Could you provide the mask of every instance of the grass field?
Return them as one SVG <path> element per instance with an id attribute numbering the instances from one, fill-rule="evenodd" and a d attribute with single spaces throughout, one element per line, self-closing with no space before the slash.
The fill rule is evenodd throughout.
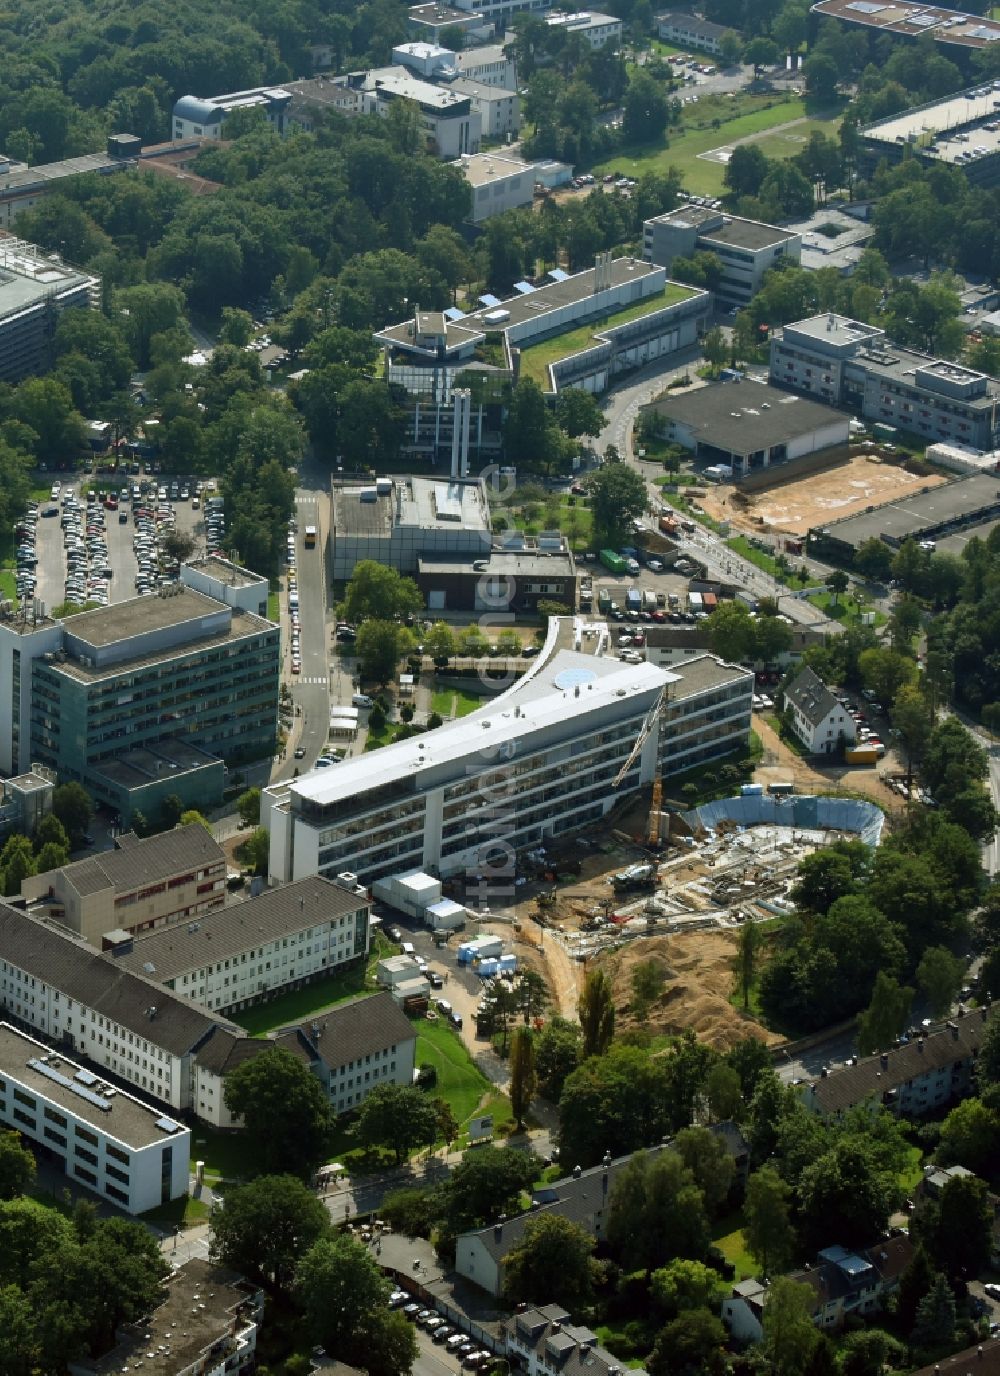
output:
<path id="1" fill-rule="evenodd" d="M 548 341 L 543 341 L 524 350 L 521 355 L 521 375 L 532 378 L 544 391 L 549 389 L 548 367 L 553 362 L 583 351 L 592 344 L 594 335 L 602 329 L 620 325 L 686 299 L 693 294 L 693 290 L 671 282 L 662 292 L 607 316 L 603 320 L 592 322 Z"/>
<path id="2" fill-rule="evenodd" d="M 713 1239 L 728 1261 L 732 1263 L 736 1269 L 736 1281 L 754 1276 L 758 1268 L 753 1259 L 746 1250 L 742 1228 L 736 1228 Z M 732 1219 L 722 1221 L 723 1228 Z"/>
<path id="3" fill-rule="evenodd" d="M 375 968 L 379 959 L 398 952 L 398 948 L 379 933 L 375 935 L 366 964 L 352 964 L 349 969 L 338 971 L 302 988 L 294 990 L 262 1004 L 231 1014 L 231 1019 L 255 1037 L 261 1037 L 278 1028 L 308 1018 L 315 1013 L 375 988 Z"/>
<path id="4" fill-rule="evenodd" d="M 477 709 L 486 699 L 462 690 L 450 689 L 435 689 L 431 696 L 431 711 L 437 713 L 446 720 L 456 717 L 462 717 Z"/>
<path id="5" fill-rule="evenodd" d="M 759 144 L 769 156 L 775 158 L 790 157 L 801 150 L 811 133 L 818 129 L 834 137 L 840 124 L 840 114 L 831 114 L 829 119 L 807 118 L 805 104 L 800 98 L 760 97 L 764 103 L 733 118 L 725 118 L 728 107 L 717 106 L 711 98 L 685 108 L 685 126 L 681 132 L 670 135 L 669 144 L 638 145 L 625 148 L 591 169 L 598 175 L 615 170 L 634 176 L 649 171 L 663 173 L 673 166 L 681 173 L 684 188 L 693 194 L 718 195 L 723 191 L 724 163 L 703 160 L 699 155 L 714 149 L 749 140 Z M 780 133 L 769 133 L 776 127 L 797 120 L 803 122 Z"/>
<path id="6" fill-rule="evenodd" d="M 442 1097 L 448 1102 L 460 1126 L 464 1128 L 470 1118 L 477 1113 L 484 1096 L 490 1090 L 490 1083 L 475 1064 L 458 1034 L 442 1018 L 433 1021 L 425 1020 L 420 1022 L 416 1046 L 416 1064 L 432 1064 L 437 1072 L 437 1080 L 432 1092 L 435 1097 Z"/>

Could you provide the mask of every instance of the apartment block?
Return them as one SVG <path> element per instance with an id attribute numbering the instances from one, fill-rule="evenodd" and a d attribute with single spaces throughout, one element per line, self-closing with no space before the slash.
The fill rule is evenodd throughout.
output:
<path id="1" fill-rule="evenodd" d="M 0 731 L 0 769 L 18 773 L 23 760 L 39 761 L 63 778 L 80 781 L 95 798 L 117 810 L 127 826 L 136 811 L 154 819 L 165 797 L 175 793 L 186 806 L 204 807 L 221 796 L 227 766 L 271 755 L 276 734 L 279 675 L 279 628 L 258 615 L 223 604 L 191 588 L 178 586 L 170 596 L 138 598 L 57 621 L 26 609 L 0 613 L 0 710 L 9 714 L 10 733 Z"/>
<path id="2" fill-rule="evenodd" d="M 100 279 L 64 263 L 58 254 L 47 254 L 36 246 L 0 230 L 0 382 L 13 383 L 28 375 L 45 371 L 52 363 L 52 343 L 56 318 L 65 308 L 94 308 L 100 300 Z"/>
<path id="3" fill-rule="evenodd" d="M 25 879 L 20 892 L 33 914 L 59 922 L 94 946 L 100 946 L 103 936 L 113 932 L 135 934 L 198 918 L 224 905 L 227 867 L 225 853 L 203 825 L 191 824 L 144 839 L 127 832 L 116 838 L 115 849 Z"/>
<path id="4" fill-rule="evenodd" d="M 57 1164 L 74 1184 L 81 1184 L 130 1214 L 138 1214 L 184 1196 L 189 1188 L 190 1130 L 41 1042 L 5 1022 L 0 1022 L 0 1122 L 37 1144 L 46 1160 Z"/>
<path id="5" fill-rule="evenodd" d="M 801 258 L 802 238 L 798 233 L 765 223 L 726 214 L 711 207 L 688 204 L 645 221 L 643 227 L 643 256 L 646 261 L 663 266 L 669 274 L 676 256 L 689 257 L 698 252 L 712 252 L 722 264 L 722 275 L 714 293 L 721 302 L 734 307 L 745 307 L 760 288 L 764 274 L 770 269 L 786 261 L 798 264 Z"/>
<path id="6" fill-rule="evenodd" d="M 890 425 L 932 441 L 955 443 L 985 451 L 995 449 L 1000 441 L 1000 384 L 986 375 L 966 367 L 895 346 L 887 340 L 884 330 L 831 313 L 788 324 L 773 334 L 770 351 L 770 379 L 775 385 L 810 395 L 875 423 Z"/>
<path id="7" fill-rule="evenodd" d="M 51 163 L 30 166 L 23 162 L 0 155 L 0 229 L 8 229 L 22 212 L 35 209 L 46 196 L 59 192 L 65 182 L 78 176 L 92 174 L 107 175 L 121 171 L 133 165 L 132 160 L 113 153 L 92 153 Z"/>
<path id="8" fill-rule="evenodd" d="M 449 83 L 458 77 L 514 92 L 517 88 L 516 61 L 506 52 L 504 44 L 493 44 L 466 48 L 456 52 L 432 42 L 418 41 L 398 44 L 392 51 L 392 63 L 408 67 L 416 76 Z"/>
<path id="9" fill-rule="evenodd" d="M 420 737 L 265 790 L 261 818 L 271 833 L 270 868 L 273 881 L 342 871 L 348 863 L 364 882 L 416 867 L 439 875 L 487 873 L 501 836 L 503 853 L 532 848 L 601 820 L 619 798 L 653 780 L 658 758 L 668 774 L 728 753 L 747 743 L 750 723 L 752 675 L 706 656 L 669 673 L 647 664 L 627 665 L 616 659 L 556 648 L 554 638 L 532 669 L 489 705 Z M 618 787 L 613 780 L 629 758 L 647 716 L 666 690 L 667 700 L 660 731 L 650 731 Z"/>
<path id="10" fill-rule="evenodd" d="M 722 36 L 728 31 L 725 26 L 706 20 L 699 15 L 689 12 L 666 12 L 655 17 L 659 39 L 684 47 L 716 54 L 720 52 Z"/>
<path id="11" fill-rule="evenodd" d="M 592 51 L 597 51 L 610 44 L 616 45 L 621 42 L 622 32 L 622 20 L 616 16 L 598 12 L 582 11 L 563 13 L 548 16 L 545 22 L 549 28 L 558 30 L 568 35 L 573 34 L 579 35 Z"/>
<path id="12" fill-rule="evenodd" d="M 569 1314 L 556 1305 L 546 1305 L 524 1310 L 505 1322 L 502 1329 L 508 1354 L 517 1367 L 528 1376 L 622 1376 L 621 1360 L 600 1346 L 597 1336 L 589 1329 L 573 1324 Z M 634 1368 L 639 1376 L 646 1376 L 642 1368 Z"/>

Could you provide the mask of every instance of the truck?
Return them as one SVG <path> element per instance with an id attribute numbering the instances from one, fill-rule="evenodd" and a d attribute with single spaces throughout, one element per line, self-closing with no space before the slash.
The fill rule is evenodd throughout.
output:
<path id="1" fill-rule="evenodd" d="M 611 596 L 610 591 L 606 588 L 600 588 L 598 594 L 598 609 L 603 614 L 607 614 L 611 608 Z"/>
<path id="2" fill-rule="evenodd" d="M 626 593 L 625 602 L 626 612 L 641 612 L 643 605 L 642 594 L 638 588 L 629 588 Z"/>
<path id="3" fill-rule="evenodd" d="M 579 597 L 580 611 L 588 611 L 592 610 L 593 600 L 593 595 L 592 588 L 588 586 L 581 586 Z"/>
<path id="4" fill-rule="evenodd" d="M 703 599 L 701 594 L 696 592 L 688 592 L 688 610 L 696 615 L 702 612 L 704 609 Z"/>
<path id="5" fill-rule="evenodd" d="M 659 528 L 662 533 L 673 536 L 678 533 L 679 528 L 677 518 L 671 515 L 664 515 L 659 518 Z"/>
<path id="6" fill-rule="evenodd" d="M 613 875 L 612 884 L 616 892 L 655 887 L 657 874 L 656 865 L 646 863 L 633 865 L 624 870 Z"/>
<path id="7" fill-rule="evenodd" d="M 678 594 L 674 593 L 668 593 L 668 606 L 671 611 L 678 611 L 680 607 L 680 602 Z"/>
<path id="8" fill-rule="evenodd" d="M 657 596 L 655 591 L 646 589 L 642 593 L 642 610 L 651 612 L 657 609 Z"/>
<path id="9" fill-rule="evenodd" d="M 718 599 L 716 594 L 710 592 L 702 593 L 703 609 L 706 613 L 710 613 L 717 609 L 718 603 Z"/>
<path id="10" fill-rule="evenodd" d="M 876 765 L 880 757 L 880 753 L 877 747 L 862 744 L 850 746 L 845 749 L 845 761 L 848 765 L 871 766 Z"/>
<path id="11" fill-rule="evenodd" d="M 627 560 L 614 550 L 608 549 L 602 549 L 599 554 L 599 559 L 602 564 L 613 573 L 620 574 L 625 573 L 627 569 Z"/>

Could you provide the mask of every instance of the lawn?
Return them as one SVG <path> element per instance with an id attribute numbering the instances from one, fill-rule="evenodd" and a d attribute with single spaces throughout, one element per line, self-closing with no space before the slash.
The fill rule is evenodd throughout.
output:
<path id="1" fill-rule="evenodd" d="M 280 618 L 279 595 L 278 590 L 272 586 L 269 590 L 267 602 L 267 619 L 276 623 Z"/>
<path id="2" fill-rule="evenodd" d="M 532 378 L 544 391 L 549 389 L 548 367 L 552 363 L 583 351 L 592 345 L 595 334 L 604 329 L 623 324 L 684 300 L 694 294 L 693 289 L 670 283 L 659 294 L 634 303 L 599 320 L 583 325 L 572 331 L 524 349 L 521 354 L 521 375 Z"/>
<path id="3" fill-rule="evenodd" d="M 484 1096 L 490 1088 L 490 1083 L 474 1063 L 459 1035 L 441 1018 L 420 1021 L 416 1047 L 416 1064 L 432 1064 L 437 1072 L 437 1080 L 432 1090 L 434 1096 L 444 1098 L 449 1104 L 459 1124 L 464 1128 L 470 1118 L 477 1113 Z"/>
<path id="4" fill-rule="evenodd" d="M 846 596 L 835 598 L 832 593 L 825 592 L 810 596 L 808 600 L 815 606 L 826 613 L 829 617 L 850 626 L 860 624 L 862 614 L 874 610 L 866 603 L 858 604 L 854 599 Z M 874 626 L 884 625 L 887 619 L 885 613 L 875 610 Z"/>
<path id="5" fill-rule="evenodd" d="M 833 113 L 828 119 L 805 118 L 805 104 L 800 98 L 748 97 L 741 103 L 744 108 L 751 98 L 763 103 L 730 119 L 724 116 L 737 102 L 708 97 L 685 107 L 684 126 L 681 132 L 669 136 L 669 143 L 630 146 L 592 168 L 595 175 L 617 170 L 632 177 L 648 171 L 663 173 L 673 166 L 681 173 L 684 188 L 694 194 L 720 195 L 724 189 L 725 163 L 706 160 L 698 156 L 711 150 L 749 140 L 760 143 L 769 157 L 789 157 L 800 151 L 815 128 L 836 136 L 841 116 Z M 794 129 L 775 134 L 767 132 L 795 120 L 803 120 Z"/>
<path id="6" fill-rule="evenodd" d="M 908 1195 L 913 1194 L 923 1178 L 922 1161 L 922 1153 L 919 1147 L 914 1145 L 908 1148 L 908 1158 L 906 1166 L 899 1172 L 899 1183 Z"/>
<path id="7" fill-rule="evenodd" d="M 591 513 L 585 497 L 568 494 L 557 496 L 550 494 L 542 500 L 526 500 L 522 503 L 514 503 L 504 511 L 515 524 L 528 535 L 536 535 L 543 530 L 557 529 L 565 536 L 574 552 L 590 548 L 593 537 L 593 525 Z"/>
<path id="8" fill-rule="evenodd" d="M 741 1215 L 730 1215 L 719 1221 L 713 1241 L 727 1259 L 736 1269 L 736 1281 L 753 1277 L 759 1268 L 746 1249 L 742 1227 L 732 1227 L 733 1223 L 742 1222 Z"/>
<path id="9" fill-rule="evenodd" d="M 207 1221 L 210 1212 L 208 1205 L 199 1199 L 184 1196 L 146 1212 L 141 1216 L 144 1223 L 155 1225 L 165 1229 L 191 1227 Z"/>
<path id="10" fill-rule="evenodd" d="M 376 933 L 366 963 L 356 962 L 300 989 L 295 989 L 267 1002 L 229 1015 L 231 1019 L 255 1037 L 263 1037 L 275 1029 L 304 1020 L 329 1007 L 375 989 L 375 968 L 379 959 L 399 951 L 382 933 Z"/>
<path id="11" fill-rule="evenodd" d="M 434 689 L 431 696 L 431 711 L 437 713 L 445 720 L 449 720 L 453 717 L 462 717 L 482 706 L 486 698 L 458 689 Z"/>

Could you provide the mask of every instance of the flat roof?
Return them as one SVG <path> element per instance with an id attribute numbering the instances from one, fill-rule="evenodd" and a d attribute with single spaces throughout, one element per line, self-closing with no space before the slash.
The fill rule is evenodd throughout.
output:
<path id="1" fill-rule="evenodd" d="M 462 157 L 460 164 L 463 175 L 472 187 L 476 187 L 511 177 L 534 171 L 534 165 L 518 158 L 491 154 L 476 154 Z M 504 88 L 486 87 L 498 97 L 509 97 L 516 94 Z M 481 86 L 483 84 L 465 79 L 462 84 L 472 86 Z"/>
<path id="2" fill-rule="evenodd" d="M 69 634 L 95 647 L 103 647 L 141 635 L 179 625 L 229 610 L 226 605 L 183 585 L 179 585 L 177 594 L 167 597 L 153 596 L 141 597 L 80 613 L 66 619 L 64 624 Z"/>
<path id="3" fill-rule="evenodd" d="M 733 216 L 707 206 L 699 206 L 689 203 L 647 220 L 646 225 L 662 224 L 695 229 L 701 237 L 736 247 L 757 250 L 798 237 L 797 230 L 783 228 L 743 217 Z"/>
<path id="4" fill-rule="evenodd" d="M 131 159 L 111 156 L 105 153 L 93 153 L 54 162 L 32 166 L 17 166 L 8 171 L 0 173 L 0 199 L 72 176 L 122 169 L 134 165 Z"/>
<path id="5" fill-rule="evenodd" d="M 403 65 L 370 70 L 364 79 L 363 88 L 368 93 L 383 91 L 411 100 L 423 107 L 428 107 L 441 114 L 459 113 L 461 108 L 468 107 L 468 98 L 457 96 L 448 89 L 416 76 Z"/>
<path id="6" fill-rule="evenodd" d="M 250 587 L 267 583 L 267 579 L 248 570 L 218 555 L 211 555 L 187 561 L 182 567 L 189 567 L 207 575 L 227 585 L 235 588 Z"/>
<path id="7" fill-rule="evenodd" d="M 189 1136 L 189 1130 L 161 1109 L 149 1106 L 59 1052 L 18 1030 L 6 1022 L 0 1022 L 0 1071 L 30 1090 L 46 1098 L 131 1148 L 142 1148 L 180 1136 Z M 104 1093 L 98 1086 L 106 1086 L 111 1093 Z"/>
<path id="8" fill-rule="evenodd" d="M 672 667 L 671 671 L 678 683 L 670 695 L 670 701 L 682 701 L 688 697 L 699 695 L 729 684 L 753 679 L 752 671 L 739 666 L 730 664 L 711 654 L 704 654 Z"/>
<path id="9" fill-rule="evenodd" d="M 494 576 L 506 577 L 520 575 L 573 577 L 577 572 L 571 555 L 567 551 L 508 550 L 491 552 L 481 558 L 440 556 L 420 557 L 418 561 L 418 573 L 429 576 L 462 574 L 478 578 Z M 487 562 L 487 569 L 476 566 Z"/>
<path id="10" fill-rule="evenodd" d="M 782 329 L 837 346 L 856 345 L 863 342 L 884 339 L 886 333 L 877 327 L 831 312 L 788 323 Z"/>
<path id="11" fill-rule="evenodd" d="M 936 41 L 968 48 L 982 48 L 1000 40 L 1000 24 L 973 14 L 937 6 L 918 3 L 914 0 L 820 0 L 810 8 L 813 13 L 888 32 L 913 37 L 929 32 Z"/>
<path id="12" fill-rule="evenodd" d="M 836 424 L 843 426 L 846 441 L 849 418 L 846 413 L 812 400 L 773 387 L 742 383 L 710 383 L 685 393 L 664 397 L 648 408 L 677 424 L 691 428 L 697 441 L 734 454 L 744 455 L 786 442 L 817 429 Z"/>
<path id="13" fill-rule="evenodd" d="M 202 634 L 183 643 L 152 653 L 115 661 L 103 666 L 90 667 L 72 658 L 44 666 L 52 671 L 69 676 L 81 682 L 94 682 L 175 660 L 193 653 L 199 653 L 209 646 L 238 642 L 252 635 L 270 631 L 276 639 L 279 633 L 278 626 L 255 614 L 238 608 L 225 608 L 232 613 L 228 621 L 220 621 L 220 629 L 213 634 Z M 153 602 L 160 599 L 145 597 L 140 602 Z M 215 609 L 220 609 L 223 604 L 214 603 Z M 83 613 L 80 615 L 93 615 L 97 613 Z M 112 607 L 100 610 L 116 610 Z"/>
<path id="14" fill-rule="evenodd" d="M 58 255 L 49 255 L 35 246 L 8 234 L 0 233 L 0 318 L 14 315 L 51 297 L 58 297 L 94 283 L 96 279 L 62 262 Z"/>
<path id="15" fill-rule="evenodd" d="M 883 119 L 862 129 L 862 136 L 868 141 L 884 145 L 907 144 L 923 156 L 954 165 L 966 165 L 984 156 L 1000 151 L 1000 80 L 989 81 L 910 111 Z"/>
<path id="16" fill-rule="evenodd" d="M 917 536 L 954 523 L 961 523 L 968 537 L 974 532 L 969 528 L 978 525 L 973 519 L 980 511 L 984 514 L 1000 508 L 1000 476 L 979 473 L 961 477 L 903 499 L 814 528 L 829 533 L 830 537 L 856 548 L 872 537 L 889 536 L 891 540 L 902 542 L 907 536 Z"/>

